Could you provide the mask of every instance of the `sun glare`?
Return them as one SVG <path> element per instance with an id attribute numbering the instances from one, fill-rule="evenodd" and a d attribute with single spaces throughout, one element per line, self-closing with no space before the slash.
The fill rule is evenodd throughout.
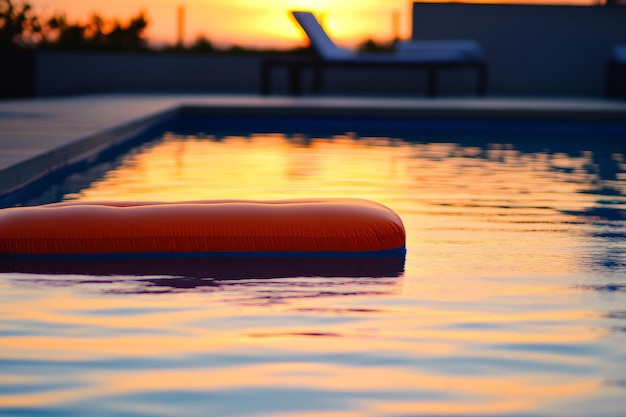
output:
<path id="1" fill-rule="evenodd" d="M 408 36 L 408 16 L 411 2 L 406 0 L 394 0 L 383 3 L 372 0 L 361 1 L 355 0 L 334 1 L 330 0 L 276 0 L 263 4 L 246 0 L 237 0 L 222 4 L 218 2 L 189 4 L 189 34 L 205 32 L 208 37 L 216 41 L 251 46 L 291 47 L 303 44 L 306 38 L 289 15 L 291 10 L 305 10 L 314 12 L 324 24 L 331 35 L 338 43 L 347 46 L 353 46 L 369 38 L 386 41 L 396 36 Z M 197 13 L 191 11 L 192 6 L 207 17 L 204 27 L 193 22 Z M 394 19 L 399 20 L 397 16 L 404 17 L 404 23 L 394 27 Z"/>

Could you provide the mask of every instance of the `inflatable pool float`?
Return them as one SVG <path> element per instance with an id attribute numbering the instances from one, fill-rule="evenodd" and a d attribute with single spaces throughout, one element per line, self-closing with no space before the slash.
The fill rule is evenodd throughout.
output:
<path id="1" fill-rule="evenodd" d="M 224 200 L 174 202 L 66 202 L 30 207 L 17 207 L 0 210 L 0 258 L 25 259 L 125 259 L 209 257 L 229 258 L 238 257 L 363 258 L 405 256 L 405 231 L 400 217 L 387 207 L 371 201 L 356 199 L 302 199 L 269 201 Z"/>

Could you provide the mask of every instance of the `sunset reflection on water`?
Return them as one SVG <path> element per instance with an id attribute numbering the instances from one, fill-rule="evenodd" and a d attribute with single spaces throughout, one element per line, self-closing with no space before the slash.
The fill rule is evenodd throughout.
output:
<path id="1" fill-rule="evenodd" d="M 0 279 L 3 302 L 0 311 L 0 414 L 83 415 L 97 409 L 97 415 L 395 416 L 446 415 L 620 416 L 626 413 L 624 398 L 626 355 L 624 257 L 622 238 L 626 236 L 624 155 L 614 142 L 583 141 L 531 149 L 520 140 L 476 141 L 452 135 L 445 140 L 417 141 L 391 137 L 364 137 L 351 132 L 327 137 L 298 134 L 206 135 L 165 134 L 159 140 L 137 147 L 86 188 L 67 192 L 65 199 L 110 200 L 278 199 L 316 197 L 351 197 L 375 200 L 399 213 L 408 231 L 405 271 L 394 276 L 306 276 L 233 279 L 207 276 L 180 278 L 170 276 L 4 273 Z M 83 174 L 76 174 L 67 181 L 80 183 Z"/>

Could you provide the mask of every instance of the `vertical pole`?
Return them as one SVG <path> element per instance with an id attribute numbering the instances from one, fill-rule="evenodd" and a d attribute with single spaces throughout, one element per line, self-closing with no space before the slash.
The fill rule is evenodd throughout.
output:
<path id="1" fill-rule="evenodd" d="M 408 12 L 408 17 L 405 21 L 407 25 L 405 30 L 408 30 L 407 35 L 406 33 L 408 41 L 413 39 L 414 11 L 413 0 L 409 0 L 408 3 L 408 7 L 407 14 Z"/>
<path id="2" fill-rule="evenodd" d="M 400 40 L 400 11 L 396 9 L 395 8 L 392 12 L 392 42 L 394 43 Z"/>
<path id="3" fill-rule="evenodd" d="M 184 44 L 184 33 L 185 5 L 179 5 L 177 9 L 177 47 L 182 48 Z"/>
<path id="4" fill-rule="evenodd" d="M 437 95 L 438 85 L 438 80 L 437 67 L 434 65 L 432 65 L 427 68 L 427 95 L 430 97 L 434 97 Z"/>

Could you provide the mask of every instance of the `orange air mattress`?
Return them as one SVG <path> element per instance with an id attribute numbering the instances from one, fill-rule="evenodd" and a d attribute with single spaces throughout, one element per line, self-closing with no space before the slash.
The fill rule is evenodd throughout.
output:
<path id="1" fill-rule="evenodd" d="M 29 207 L 19 207 L 0 210 L 0 257 L 173 257 L 196 256 L 374 256 L 405 255 L 405 231 L 400 217 L 387 207 L 371 201 L 356 199 L 303 199 L 271 201 L 221 200 L 177 202 L 68 202 Z"/>

